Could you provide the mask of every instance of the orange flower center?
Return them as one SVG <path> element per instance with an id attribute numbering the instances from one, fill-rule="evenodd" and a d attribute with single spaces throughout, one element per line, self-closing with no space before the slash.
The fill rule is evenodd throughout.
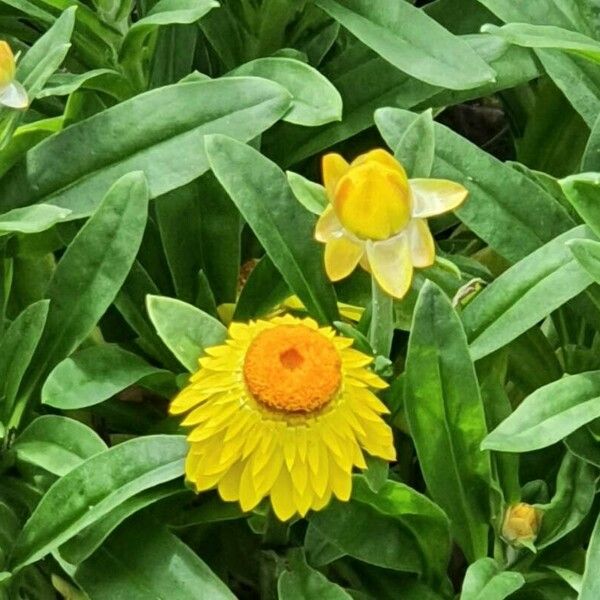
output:
<path id="1" fill-rule="evenodd" d="M 243 371 L 246 384 L 254 399 L 268 409 L 290 413 L 312 413 L 324 407 L 334 396 L 340 387 L 341 379 L 341 359 L 332 342 L 318 332 L 303 325 L 280 325 L 260 332 L 250 345 L 246 354 Z"/>

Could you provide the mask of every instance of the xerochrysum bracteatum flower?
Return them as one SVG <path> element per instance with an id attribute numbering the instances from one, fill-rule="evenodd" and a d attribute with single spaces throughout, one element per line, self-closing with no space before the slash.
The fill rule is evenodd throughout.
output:
<path id="1" fill-rule="evenodd" d="M 451 181 L 439 179 L 408 179 L 404 168 L 391 154 L 382 149 L 376 149 L 357 157 L 350 165 L 338 153 L 326 154 L 323 159 L 323 179 L 330 203 L 318 220 L 315 236 L 318 241 L 325 243 L 325 267 L 330 280 L 337 281 L 349 275 L 359 264 L 371 273 L 384 291 L 397 298 L 402 298 L 410 288 L 414 268 L 430 267 L 435 259 L 435 244 L 426 219 L 457 208 L 465 199 L 468 193 L 462 185 Z"/>
<path id="2" fill-rule="evenodd" d="M 381 417 L 389 411 L 370 389 L 383 389 L 387 385 L 367 367 L 373 359 L 351 348 L 352 340 L 339 336 L 330 327 L 320 327 L 311 318 L 300 319 L 288 315 L 244 324 L 232 323 L 225 344 L 207 349 L 199 369 L 171 404 L 171 414 L 187 413 L 181 425 L 192 428 L 188 438 L 190 446 L 185 468 L 187 480 L 199 491 L 216 488 L 225 501 L 238 501 L 245 512 L 254 508 L 268 495 L 275 513 L 281 521 L 325 507 L 333 496 L 344 501 L 350 499 L 353 467 L 366 468 L 364 452 L 388 460 L 395 459 L 392 431 Z"/>
<path id="3" fill-rule="evenodd" d="M 0 104 L 10 108 L 22 109 L 28 107 L 28 100 L 27 93 L 21 84 L 15 80 L 16 70 L 16 64 L 14 55 L 8 43 L 4 41 L 0 41 Z"/>

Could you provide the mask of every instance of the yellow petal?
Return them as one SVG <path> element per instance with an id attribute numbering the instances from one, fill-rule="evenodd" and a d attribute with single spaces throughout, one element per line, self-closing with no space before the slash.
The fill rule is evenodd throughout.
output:
<path id="1" fill-rule="evenodd" d="M 14 55 L 10 46 L 6 41 L 0 41 L 0 87 L 3 88 L 13 81 L 15 76 L 16 68 Z"/>
<path id="2" fill-rule="evenodd" d="M 328 206 L 320 216 L 317 222 L 315 230 L 315 238 L 317 241 L 324 242 L 340 237 L 344 232 L 343 228 L 332 206 Z"/>
<path id="3" fill-rule="evenodd" d="M 322 172 L 324 185 L 330 200 L 334 199 L 335 190 L 340 179 L 349 170 L 349 165 L 345 159 L 340 155 L 336 153 L 331 153 L 323 156 L 322 161 Z"/>
<path id="4" fill-rule="evenodd" d="M 453 210 L 462 204 L 468 194 L 468 190 L 463 186 L 458 183 L 452 181 L 439 179 L 410 179 L 409 184 L 412 194 L 412 199 L 413 203 L 412 212 L 413 217 L 418 218 L 425 218 L 437 215 Z"/>
<path id="5" fill-rule="evenodd" d="M 365 250 L 362 245 L 353 241 L 345 235 L 341 237 L 328 241 L 325 248 L 325 268 L 328 276 L 331 281 L 338 281 L 346 277 L 353 272 L 362 256 Z"/>
<path id="6" fill-rule="evenodd" d="M 434 240 L 427 223 L 424 219 L 413 219 L 409 225 L 406 232 L 408 236 L 411 254 L 411 258 L 412 262 L 415 267 L 423 268 L 431 266 L 435 260 L 435 245 Z"/>
<path id="7" fill-rule="evenodd" d="M 232 465 L 219 482 L 218 485 L 218 492 L 222 499 L 226 501 L 235 501 L 239 499 L 240 493 L 240 482 L 245 463 L 239 462 Z"/>
<path id="8" fill-rule="evenodd" d="M 367 253 L 371 270 L 374 277 L 383 290 L 392 296 L 398 298 L 403 298 L 408 291 L 412 281 L 413 270 L 407 236 L 403 234 L 386 241 L 367 244 Z"/>
<path id="9" fill-rule="evenodd" d="M 403 167 L 390 152 L 379 148 L 380 149 L 375 149 L 361 155 L 352 161 L 351 166 L 356 166 L 372 161 L 376 162 L 384 166 L 392 169 L 398 172 L 406 179 L 407 177 L 405 169 Z"/>
<path id="10" fill-rule="evenodd" d="M 296 508 L 293 499 L 293 488 L 290 476 L 286 469 L 281 469 L 278 477 L 271 490 L 270 496 L 274 512 L 280 521 L 287 521 L 295 514 Z"/>

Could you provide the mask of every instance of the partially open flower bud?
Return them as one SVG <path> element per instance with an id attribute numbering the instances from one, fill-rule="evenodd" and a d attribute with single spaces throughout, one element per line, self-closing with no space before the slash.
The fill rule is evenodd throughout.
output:
<path id="1" fill-rule="evenodd" d="M 507 508 L 504 519 L 502 530 L 502 537 L 508 542 L 513 545 L 523 545 L 524 543 L 533 542 L 537 536 L 540 528 L 542 518 L 542 514 L 540 510 L 529 504 L 521 502 Z"/>

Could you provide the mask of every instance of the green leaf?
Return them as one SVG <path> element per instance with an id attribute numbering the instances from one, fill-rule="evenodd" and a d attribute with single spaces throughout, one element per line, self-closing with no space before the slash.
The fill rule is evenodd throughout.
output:
<path id="1" fill-rule="evenodd" d="M 481 448 L 507 452 L 528 452 L 549 446 L 561 440 L 580 427 L 600 416 L 600 370 L 569 376 L 541 388 L 526 398 L 506 420 L 486 437 Z"/>
<path id="2" fill-rule="evenodd" d="M 525 579 L 521 573 L 505 571 L 491 558 L 481 558 L 468 567 L 463 583 L 462 591 L 460 596 L 461 600 L 503 600 L 508 596 L 522 587 L 525 583 Z"/>
<path id="3" fill-rule="evenodd" d="M 67 96 L 81 88 L 92 89 L 106 92 L 116 97 L 120 97 L 121 93 L 120 90 L 123 86 L 128 85 L 121 74 L 117 71 L 110 69 L 103 68 L 99 69 L 95 69 L 81 73 L 74 73 L 62 72 L 56 73 L 49 78 L 44 88 L 37 96 L 38 99 L 54 96 Z"/>
<path id="4" fill-rule="evenodd" d="M 429 499 L 408 486 L 394 481 L 387 481 L 376 494 L 372 491 L 363 477 L 354 475 L 352 501 L 348 503 L 333 502 L 327 510 L 311 515 L 306 545 L 311 564 L 315 564 L 314 559 L 319 548 L 311 543 L 310 538 L 315 541 L 324 540 L 331 544 L 339 556 L 347 554 L 367 563 L 390 569 L 420 573 L 428 580 L 439 581 L 443 578 L 449 557 L 450 543 L 447 518 L 441 509 Z"/>
<path id="5" fill-rule="evenodd" d="M 567 453 L 564 458 L 557 476 L 556 491 L 550 503 L 539 507 L 543 511 L 543 515 L 540 532 L 535 543 L 537 548 L 542 549 L 548 547 L 564 537 L 576 528 L 588 514 L 593 504 L 596 491 L 596 468 L 572 455 Z"/>
<path id="6" fill-rule="evenodd" d="M 201 240 L 200 248 L 203 258 L 203 267 L 212 289 L 217 303 L 235 302 L 238 294 L 238 287 L 241 256 L 241 234 L 243 223 L 239 212 L 227 193 L 217 180 L 212 172 L 208 172 L 198 181 L 200 202 Z"/>
<path id="7" fill-rule="evenodd" d="M 424 478 L 431 497 L 449 514 L 453 535 L 471 562 L 487 554 L 488 534 L 489 491 L 491 482 L 491 468 L 489 454 L 480 451 L 480 444 L 487 432 L 483 405 L 475 372 L 461 323 L 449 300 L 435 284 L 427 281 L 421 290 L 416 306 L 409 344 L 406 367 L 405 406 L 408 423 L 416 448 Z"/>
<path id="8" fill-rule="evenodd" d="M 596 282 L 600 282 L 600 242 L 589 240 L 575 240 L 567 244 L 570 250 L 580 265 Z"/>
<path id="9" fill-rule="evenodd" d="M 597 439 L 594 435 L 589 426 L 584 426 L 570 435 L 564 440 L 565 444 L 571 453 L 600 469 L 600 446 Z"/>
<path id="10" fill-rule="evenodd" d="M 566 302 L 580 293 L 593 283 L 591 276 L 581 267 L 567 246 L 573 240 L 587 239 L 594 236 L 586 226 L 580 226 L 558 237 L 511 267 L 474 298 L 463 311 L 464 326 L 471 344 L 471 355 L 477 360 L 495 351 L 516 338 Z"/>
<path id="11" fill-rule="evenodd" d="M 35 388 L 40 378 L 74 350 L 90 333 L 115 298 L 129 271 L 140 246 L 147 216 L 148 190 L 142 173 L 132 173 L 121 178 L 109 191 L 96 212 L 81 229 L 60 260 L 46 294 L 50 304 L 46 326 L 33 359 L 28 381 L 30 392 Z"/>
<path id="12" fill-rule="evenodd" d="M 227 329 L 218 320 L 197 308 L 182 301 L 167 297 L 148 295 L 147 300 L 147 310 L 156 331 L 161 339 L 190 373 L 198 370 L 198 360 L 204 353 L 205 348 L 222 344 L 227 336 Z"/>
<path id="13" fill-rule="evenodd" d="M 407 128 L 400 141 L 395 149 L 395 156 L 404 167 L 411 178 L 426 178 L 430 176 L 433 166 L 435 155 L 435 135 L 433 117 L 431 109 L 424 112 L 415 119 Z"/>
<path id="14" fill-rule="evenodd" d="M 580 172 L 596 172 L 600 171 L 600 117 L 593 122 L 582 160 Z M 600 104 L 600 90 L 597 97 Z M 577 181 L 578 177 L 574 177 L 575 181 Z"/>
<path id="15" fill-rule="evenodd" d="M 534 25 L 522 23 L 510 23 L 501 27 L 487 25 L 483 27 L 482 31 L 501 37 L 511 43 L 521 46 L 532 48 L 558 49 L 575 53 L 595 62 L 600 62 L 600 43 L 581 33 L 550 25 Z"/>
<path id="16" fill-rule="evenodd" d="M 220 80 L 172 85 L 144 93 L 73 125 L 43 141 L 28 152 L 24 161 L 18 164 L 0 180 L 3 193 L 0 199 L 0 212 L 35 202 L 51 203 L 72 210 L 71 218 L 79 218 L 92 213 L 110 186 L 121 176 L 132 171 L 143 170 L 148 180 L 151 197 L 156 197 L 190 182 L 208 169 L 204 146 L 204 134 L 217 132 L 248 140 L 253 139 L 285 114 L 290 104 L 289 93 L 277 84 L 259 78 L 228 78 Z M 71 153 L 74 147 L 95 148 L 93 153 Z M 71 155 L 71 160 L 64 162 L 64 155 Z"/>
<path id="17" fill-rule="evenodd" d="M 202 239 L 201 203 L 209 198 L 202 198 L 198 192 L 198 186 L 196 181 L 157 198 L 154 202 L 155 213 L 166 260 L 171 274 L 175 290 L 178 298 L 186 302 L 193 302 L 195 295 L 195 277 L 203 266 L 202 245 L 197 242 Z"/>
<path id="18" fill-rule="evenodd" d="M 317 598 L 321 600 L 352 600 L 351 596 L 338 585 L 328 580 L 324 575 L 308 566 L 301 550 L 297 549 L 289 552 L 287 558 L 287 568 L 280 574 L 277 584 L 278 596 L 279 600 L 313 600 Z"/>
<path id="19" fill-rule="evenodd" d="M 65 220 L 70 214 L 70 210 L 51 205 L 43 204 L 40 204 L 12 210 L 0 216 L 0 236 L 7 233 L 11 233 L 15 232 L 28 234 L 41 232 L 51 228 L 58 223 Z"/>
<path id="20" fill-rule="evenodd" d="M 35 465 L 57 476 L 63 476 L 89 458 L 107 449 L 106 445 L 94 431 L 82 423 L 62 416 L 52 415 L 46 415 L 37 418 L 19 435 L 12 448 L 18 461 Z"/>
<path id="21" fill-rule="evenodd" d="M 407 3 L 390 0 L 380 0 L 376 3 L 365 0 L 317 0 L 316 4 L 339 22 L 364 43 L 400 70 L 430 84 L 456 90 L 469 89 L 494 80 L 494 72 L 466 43 L 451 34 L 422 11 Z"/>
<path id="22" fill-rule="evenodd" d="M 600 594 L 600 579 L 597 574 L 600 568 L 600 513 L 590 538 L 590 542 L 587 550 L 585 566 L 581 587 L 581 592 L 579 596 L 579 600 L 596 600 Z"/>
<path id="23" fill-rule="evenodd" d="M 321 247 L 314 239 L 314 219 L 297 202 L 287 182 L 285 175 L 276 165 L 248 146 L 224 136 L 210 136 L 207 140 L 207 154 L 214 173 L 263 245 L 265 250 L 292 290 L 317 320 L 330 323 L 338 316 L 335 293 L 324 272 Z"/>
<path id="24" fill-rule="evenodd" d="M 187 24 L 196 22 L 211 10 L 219 6 L 219 3 L 214 0 L 159 0 L 148 12 L 145 16 L 132 24 L 123 43 L 122 53 L 126 53 L 127 49 L 133 45 L 137 44 L 155 28 L 162 25 L 177 24 Z"/>
<path id="25" fill-rule="evenodd" d="M 5 419 L 9 417 L 14 404 L 24 375 L 29 365 L 42 334 L 48 313 L 48 301 L 42 300 L 27 307 L 12 323 L 2 338 L 0 345 L 0 385 L 1 413 Z M 0 421 L 6 422 L 2 417 Z"/>
<path id="26" fill-rule="evenodd" d="M 129 600 L 160 600 L 166 598 L 170 600 L 235 600 L 235 596 L 198 556 L 195 552 L 167 530 L 165 526 L 146 515 L 140 514 L 122 524 L 100 549 L 75 570 L 73 577 L 90 598 L 97 600 L 115 600 L 120 597 Z"/>
<path id="27" fill-rule="evenodd" d="M 519 260 L 574 226 L 574 222 L 558 201 L 527 177 L 501 162 L 441 124 L 434 123 L 435 139 L 435 155 L 432 177 L 449 179 L 461 183 L 469 190 L 469 197 L 456 213 L 463 223 L 501 255 L 513 263 Z M 375 122 L 391 149 L 397 148 L 404 132 L 416 116 L 408 111 L 398 109 L 384 108 L 375 113 Z M 528 199 L 527 204 L 521 201 L 525 195 Z"/>
<path id="28" fill-rule="evenodd" d="M 311 181 L 300 175 L 291 171 L 287 171 L 286 174 L 289 185 L 298 201 L 310 212 L 316 215 L 320 215 L 326 207 L 328 203 L 328 199 L 326 193 L 325 188 L 321 185 Z"/>
<path id="29" fill-rule="evenodd" d="M 265 255 L 256 265 L 251 272 L 240 294 L 234 313 L 234 321 L 246 321 L 266 316 L 274 309 L 291 295 L 290 289 L 269 257 Z"/>
<path id="30" fill-rule="evenodd" d="M 130 386 L 138 382 L 145 377 L 166 372 L 151 366 L 138 356 L 122 349 L 118 345 L 106 344 L 85 349 L 60 362 L 46 379 L 41 391 L 42 403 L 62 410 L 72 410 L 92 406 L 104 401 Z"/>
<path id="31" fill-rule="evenodd" d="M 105 516 L 81 531 L 58 549 L 60 556 L 70 564 L 77 565 L 91 556 L 102 544 L 107 537 L 122 523 L 136 513 L 166 498 L 171 498 L 171 502 L 175 501 L 173 496 L 192 493 L 185 489 L 179 481 L 175 481 L 160 485 L 146 490 L 126 500 L 114 508 Z"/>
<path id="32" fill-rule="evenodd" d="M 32 46 L 18 64 L 16 76 L 17 80 L 21 82 L 26 89 L 31 101 L 37 97 L 50 77 L 59 67 L 63 61 L 71 45 L 70 41 L 75 21 L 76 7 L 72 6 L 62 12 L 60 16 L 46 33 L 38 39 L 36 43 Z"/>
<path id="33" fill-rule="evenodd" d="M 184 458 L 187 452 L 187 444 L 183 436 L 156 435 L 143 437 L 124 442 L 90 458 L 55 482 L 46 493 L 28 520 L 15 544 L 11 560 L 13 570 L 19 569 L 42 558 L 88 526 L 104 516 L 117 506 L 141 491 L 177 478 L 183 474 Z M 137 539 L 143 532 L 138 530 L 138 535 L 131 537 Z"/>
<path id="34" fill-rule="evenodd" d="M 600 175 L 593 173 L 585 173 L 568 177 L 560 181 L 561 187 L 565 195 L 577 212 L 594 233 L 600 237 Z"/>
<path id="35" fill-rule="evenodd" d="M 291 107 L 282 120 L 304 126 L 318 126 L 334 121 L 340 121 L 342 117 L 342 98 L 334 86 L 317 70 L 303 62 L 291 58 L 275 57 L 266 57 L 247 62 L 233 70 L 230 74 L 237 76 L 250 76 L 261 77 L 276 82 L 289 91 L 292 97 Z"/>

